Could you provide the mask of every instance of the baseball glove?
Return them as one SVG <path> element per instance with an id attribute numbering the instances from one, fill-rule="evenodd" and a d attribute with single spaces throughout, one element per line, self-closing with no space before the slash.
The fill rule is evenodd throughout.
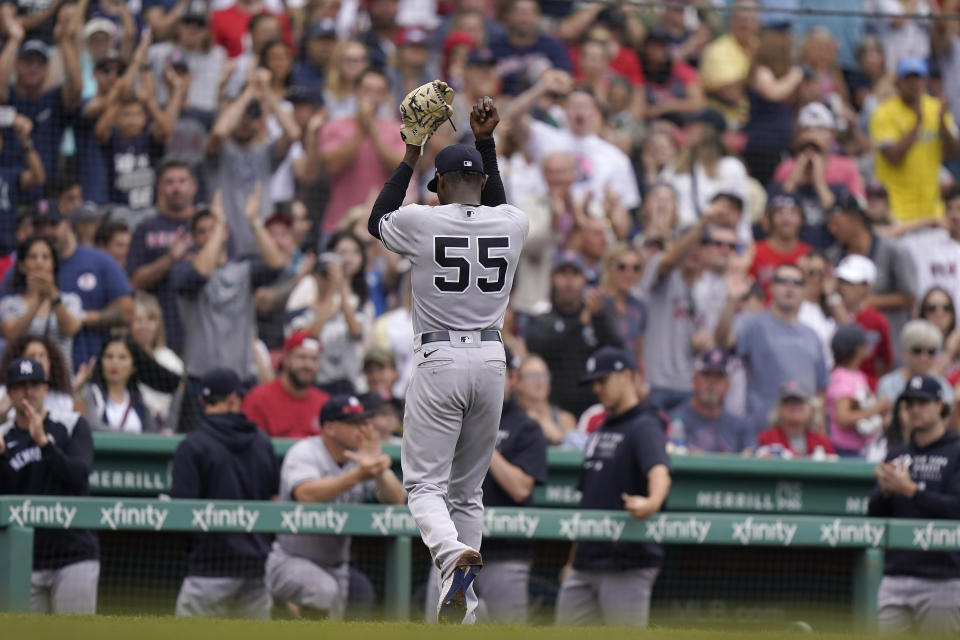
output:
<path id="1" fill-rule="evenodd" d="M 422 146 L 433 135 L 440 125 L 451 118 L 453 111 L 451 106 L 455 93 L 445 82 L 437 80 L 419 86 L 408 94 L 399 105 L 402 125 L 400 133 L 406 144 Z"/>

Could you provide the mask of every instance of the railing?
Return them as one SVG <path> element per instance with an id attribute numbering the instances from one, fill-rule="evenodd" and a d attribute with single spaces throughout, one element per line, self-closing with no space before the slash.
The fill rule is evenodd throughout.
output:
<path id="1" fill-rule="evenodd" d="M 864 515 L 875 480 L 870 464 L 857 461 L 821 461 L 743 458 L 737 455 L 672 456 L 673 480 L 668 507 L 669 511 L 742 512 L 852 516 Z M 93 470 L 90 477 L 91 491 L 96 495 L 154 497 L 169 490 L 171 462 L 175 449 L 184 436 L 158 436 L 97 433 L 94 437 L 96 450 Z M 536 507 L 574 507 L 580 502 L 577 486 L 583 454 L 575 450 L 552 449 L 548 451 L 549 477 L 546 485 L 534 488 L 534 502 Z M 278 457 L 282 457 L 297 440 L 275 439 L 274 446 Z M 384 446 L 396 463 L 399 459 L 399 446 Z"/>
<path id="2" fill-rule="evenodd" d="M 389 538 L 385 612 L 396 620 L 408 617 L 410 609 L 411 539 L 419 535 L 414 521 L 406 507 L 371 505 L 342 505 L 259 502 L 78 498 L 38 496 L 0 496 L 0 610 L 28 611 L 33 528 L 48 528 L 147 531 L 296 533 L 301 534 L 341 534 Z M 877 588 L 882 574 L 883 549 L 911 549 L 927 551 L 960 551 L 960 521 L 923 521 L 858 518 L 737 514 L 663 513 L 641 522 L 622 512 L 549 509 L 496 508 L 486 510 L 485 536 L 491 538 L 525 538 L 543 540 L 651 541 L 666 544 L 848 549 L 859 551 L 854 570 L 853 614 L 863 627 L 875 617 Z"/>

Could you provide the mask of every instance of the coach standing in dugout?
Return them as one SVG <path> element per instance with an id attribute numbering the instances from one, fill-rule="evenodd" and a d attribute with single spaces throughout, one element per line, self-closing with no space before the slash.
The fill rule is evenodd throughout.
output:
<path id="1" fill-rule="evenodd" d="M 89 496 L 88 477 L 91 469 L 94 451 L 90 428 L 85 419 L 76 412 L 53 413 L 43 409 L 49 385 L 41 363 L 31 359 L 21 358 L 9 363 L 6 375 L 7 389 L 16 417 L 0 425 L 0 494 L 16 495 Z M 34 535 L 30 601 L 32 613 L 91 614 L 96 613 L 97 591 L 100 569 L 98 540 L 90 530 L 37 528 Z"/>
<path id="2" fill-rule="evenodd" d="M 216 368 L 202 376 L 200 390 L 203 414 L 198 426 L 178 446 L 173 459 L 171 497 L 180 499 L 264 501 L 277 498 L 279 483 L 279 468 L 270 438 L 241 412 L 242 386 L 238 375 L 230 369 Z M 187 572 L 176 602 L 175 616 L 226 617 L 232 615 L 249 618 L 268 619 L 273 602 L 264 581 L 264 567 L 270 548 L 270 536 L 266 534 L 244 533 L 200 533 L 193 537 Z"/>
<path id="3" fill-rule="evenodd" d="M 910 378 L 897 402 L 905 405 L 911 442 L 889 452 L 885 462 L 874 469 L 878 482 L 869 503 L 868 515 L 873 517 L 923 519 L 960 519 L 960 436 L 946 427 L 951 407 L 943 401 L 941 384 L 932 376 L 918 375 Z M 886 550 L 884 574 L 878 593 L 878 623 L 881 631 L 900 634 L 913 632 L 945 634 L 957 634 L 960 630 L 960 552 Z"/>
<path id="4" fill-rule="evenodd" d="M 588 440 L 580 479 L 581 509 L 625 510 L 641 521 L 659 511 L 667 498 L 671 483 L 665 435 L 666 421 L 656 409 L 645 403 L 641 404 L 637 393 L 636 366 L 628 352 L 614 347 L 603 347 L 587 360 L 583 383 L 592 383 L 594 392 L 609 415 Z M 571 549 L 571 561 L 564 569 L 556 606 L 556 623 L 562 625 L 597 623 L 622 626 L 647 626 L 651 593 L 665 553 L 661 544 L 620 542 L 578 542 Z"/>

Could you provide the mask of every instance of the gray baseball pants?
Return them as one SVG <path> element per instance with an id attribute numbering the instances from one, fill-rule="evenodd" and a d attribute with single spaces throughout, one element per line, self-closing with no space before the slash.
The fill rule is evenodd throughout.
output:
<path id="1" fill-rule="evenodd" d="M 267 589 L 263 578 L 247 578 L 187 576 L 182 584 L 176 603 L 175 610 L 176 617 L 216 617 L 221 618 L 233 616 L 254 619 L 269 619 L 272 607 L 272 599 Z"/>
<path id="2" fill-rule="evenodd" d="M 571 568 L 564 579 L 557 599 L 555 621 L 559 625 L 603 624 L 607 625 L 645 627 L 648 623 L 652 589 L 660 569 L 655 567 L 620 571 L 581 571 Z"/>
<path id="3" fill-rule="evenodd" d="M 878 627 L 881 632 L 903 634 L 916 631 L 925 634 L 960 634 L 960 579 L 948 579 L 942 580 L 903 576 L 883 576 L 878 593 Z"/>
<path id="4" fill-rule="evenodd" d="M 334 568 L 320 566 L 309 559 L 288 554 L 275 543 L 266 563 L 266 583 L 270 593 L 275 598 L 296 604 L 301 607 L 307 607 L 327 612 L 330 619 L 339 619 L 343 617 L 349 585 L 349 565 L 345 564 Z"/>
<path id="5" fill-rule="evenodd" d="M 483 622 L 513 624 L 525 624 L 527 620 L 529 598 L 528 589 L 532 560 L 504 560 L 502 561 L 485 561 L 483 569 L 478 575 L 475 582 L 479 603 L 477 609 L 477 620 Z M 431 567 L 426 588 L 425 618 L 426 622 L 436 622 L 436 604 L 439 593 L 439 570 L 435 567 Z"/>
<path id="6" fill-rule="evenodd" d="M 450 342 L 435 342 L 415 347 L 413 369 L 406 397 L 401 461 L 408 505 L 434 562 L 444 577 L 452 570 L 458 556 L 466 550 L 480 548 L 483 525 L 482 483 L 490 464 L 502 409 L 505 380 L 505 358 L 501 342 L 480 342 L 480 332 L 451 332 Z M 476 608 L 476 597 L 472 590 L 468 595 L 468 613 Z"/>
<path id="7" fill-rule="evenodd" d="M 35 613 L 73 614 L 92 615 L 96 613 L 98 584 L 100 571 L 100 560 L 87 560 L 64 566 L 58 569 L 32 571 L 31 576 L 31 588 L 30 599 L 31 611 Z"/>

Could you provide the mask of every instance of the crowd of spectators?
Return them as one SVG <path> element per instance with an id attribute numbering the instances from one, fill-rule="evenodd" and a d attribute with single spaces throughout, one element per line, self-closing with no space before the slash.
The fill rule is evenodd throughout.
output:
<path id="1" fill-rule="evenodd" d="M 189 0 L 58 0 L 0 4 L 0 319 L 7 361 L 30 356 L 48 372 L 50 406 L 82 412 L 93 431 L 190 433 L 202 418 L 200 377 L 214 367 L 232 370 L 244 383 L 243 413 L 270 436 L 305 437 L 319 433 L 319 412 L 331 395 L 356 394 L 379 406 L 375 429 L 384 441 L 399 436 L 412 351 L 408 263 L 376 242 L 365 229 L 372 200 L 403 155 L 395 105 L 408 90 L 437 77 L 457 89 L 454 118 L 425 145 L 426 167 L 447 143 L 470 142 L 469 105 L 483 95 L 495 96 L 502 120 L 496 141 L 508 199 L 530 217 L 530 230 L 504 326 L 504 340 L 520 361 L 514 397 L 553 445 L 582 447 L 605 413 L 580 377 L 587 359 L 601 346 L 624 347 L 639 364 L 638 395 L 670 417 L 668 438 L 672 451 L 882 459 L 887 447 L 904 441 L 894 402 L 912 375 L 936 376 L 949 403 L 960 389 L 960 344 L 955 305 L 960 292 L 959 21 L 960 0 L 908 3 L 853 0 L 850 15 L 816 15 L 816 2 L 794 2 L 804 12 L 783 12 L 784 3 L 741 0 L 709 6 L 678 0 L 647 6 L 525 0 L 361 1 Z M 432 204 L 427 170 L 414 178 L 405 201 Z"/>

